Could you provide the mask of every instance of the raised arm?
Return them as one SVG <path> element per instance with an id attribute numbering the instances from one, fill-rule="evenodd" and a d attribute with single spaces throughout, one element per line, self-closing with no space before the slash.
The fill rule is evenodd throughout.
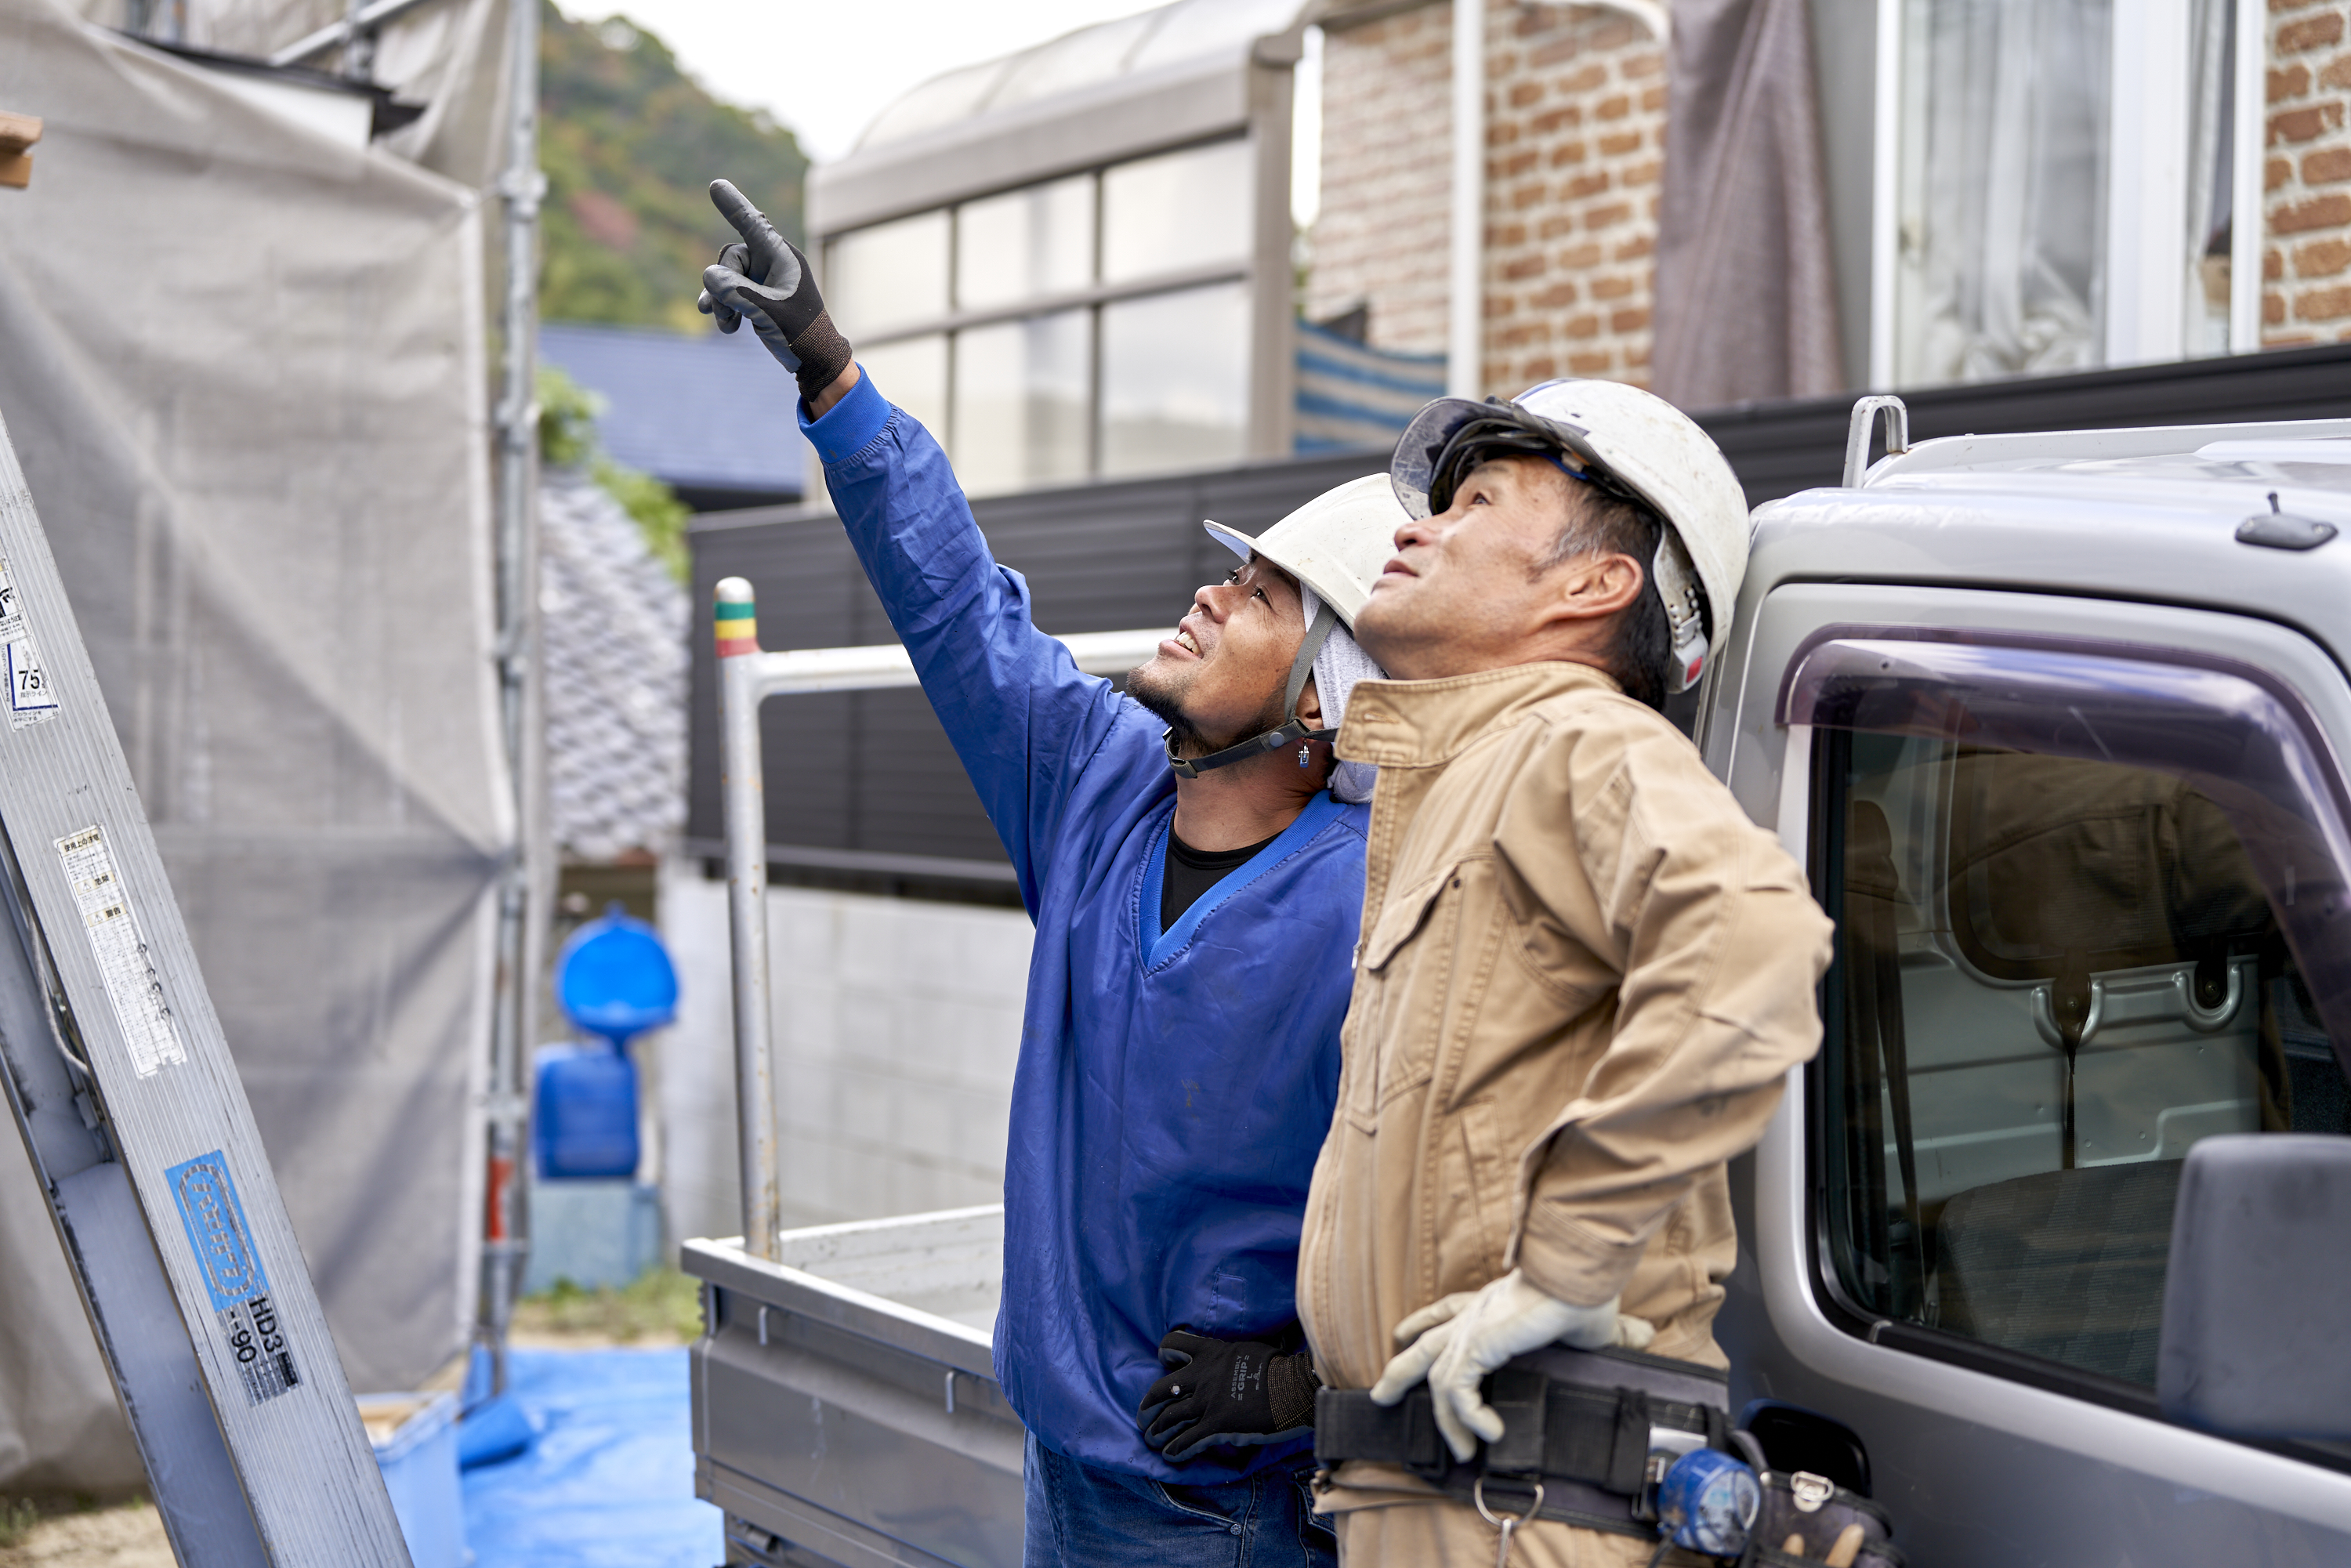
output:
<path id="1" fill-rule="evenodd" d="M 888 402 L 870 378 L 862 377 L 833 407 L 801 424 L 823 462 L 830 493 L 868 576 L 1014 862 L 1030 906 L 1081 773 L 1110 745 L 1123 762 L 1156 757 L 1155 732 L 1103 679 L 1080 673 L 1062 643 L 1035 628 L 1024 578 L 995 562 L 940 447 L 917 420 Z"/>
<path id="2" fill-rule="evenodd" d="M 1012 861 L 1031 911 L 1078 777 L 1120 731 L 1142 757 L 1153 733 L 1105 681 L 1080 673 L 1062 643 L 1034 628 L 1024 580 L 994 561 L 942 450 L 917 421 L 891 404 L 851 360 L 849 345 L 833 326 L 805 259 L 732 184 L 719 180 L 710 189 L 714 203 L 743 237 L 705 271 L 700 307 L 726 332 L 748 320 L 765 346 L 799 381 L 801 428 L 823 462 L 829 489 L 865 570 Z"/>

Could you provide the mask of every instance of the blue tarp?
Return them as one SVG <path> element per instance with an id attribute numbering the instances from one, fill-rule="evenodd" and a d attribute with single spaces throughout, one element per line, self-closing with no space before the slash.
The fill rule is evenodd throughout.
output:
<path id="1" fill-rule="evenodd" d="M 720 1511 L 694 1496 L 687 1351 L 681 1348 L 653 1351 L 512 1352 L 508 1392 L 537 1430 L 537 1441 L 518 1458 L 470 1469 L 463 1476 L 466 1537 L 476 1568 L 709 1568 L 724 1560 Z"/>
<path id="2" fill-rule="evenodd" d="M 1392 447 L 1415 413 L 1446 391 L 1447 358 L 1441 354 L 1412 354 L 1372 348 L 1301 319 L 1297 325 L 1294 451 L 1300 455 Z"/>

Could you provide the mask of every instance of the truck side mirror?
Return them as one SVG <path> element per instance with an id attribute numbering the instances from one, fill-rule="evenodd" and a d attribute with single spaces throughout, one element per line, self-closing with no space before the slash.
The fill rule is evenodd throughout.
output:
<path id="1" fill-rule="evenodd" d="M 2351 1440 L 2351 1135 L 2280 1134 L 2215 1135 L 2197 1142 L 2185 1159 L 2175 1211 L 2163 1305 L 2157 1392 L 2166 1418 L 2236 1437 Z"/>

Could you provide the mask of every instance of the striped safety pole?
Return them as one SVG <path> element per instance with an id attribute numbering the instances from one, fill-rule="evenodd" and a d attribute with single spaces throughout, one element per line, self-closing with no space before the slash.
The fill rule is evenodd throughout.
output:
<path id="1" fill-rule="evenodd" d="M 743 577 L 728 577 L 715 586 L 714 629 L 721 709 L 722 780 L 733 967 L 739 1158 L 745 1249 L 757 1258 L 775 1260 L 780 1226 L 777 1124 L 769 1041 L 771 1024 L 766 894 L 767 842 L 759 718 L 762 693 L 754 589 Z"/>

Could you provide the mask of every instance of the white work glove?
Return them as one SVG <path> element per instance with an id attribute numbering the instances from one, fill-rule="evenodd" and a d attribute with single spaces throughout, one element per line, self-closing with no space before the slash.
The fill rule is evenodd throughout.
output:
<path id="1" fill-rule="evenodd" d="M 1514 1357 L 1556 1342 L 1584 1350 L 1615 1346 L 1642 1351 L 1651 1343 L 1656 1330 L 1646 1320 L 1618 1314 L 1618 1297 L 1595 1306 L 1576 1306 L 1550 1296 L 1513 1270 L 1476 1292 L 1456 1292 L 1408 1316 L 1394 1331 L 1396 1343 L 1408 1346 L 1392 1359 L 1369 1394 L 1375 1405 L 1395 1406 L 1425 1376 L 1430 1385 L 1436 1420 L 1449 1448 L 1460 1462 L 1472 1460 L 1480 1437 L 1490 1443 L 1502 1437 L 1505 1424 L 1479 1396 L 1485 1376 Z"/>

